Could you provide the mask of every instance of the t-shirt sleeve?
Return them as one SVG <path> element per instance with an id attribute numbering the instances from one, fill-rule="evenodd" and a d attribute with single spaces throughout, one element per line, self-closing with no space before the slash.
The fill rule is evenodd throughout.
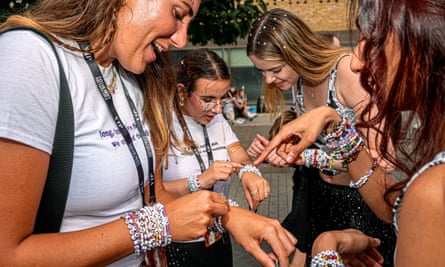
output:
<path id="1" fill-rule="evenodd" d="M 236 142 L 239 142 L 239 139 L 233 130 L 231 126 L 225 118 L 221 115 L 221 119 L 223 126 L 223 132 L 224 130 L 226 144 L 227 146 Z"/>
<path id="2" fill-rule="evenodd" d="M 27 31 L 13 31 L 0 35 L 0 84 L 0 137 L 16 141 L 36 148 L 51 154 L 58 110 L 59 96 L 59 74 L 57 61 L 52 49 L 45 39 L 34 33 Z"/>

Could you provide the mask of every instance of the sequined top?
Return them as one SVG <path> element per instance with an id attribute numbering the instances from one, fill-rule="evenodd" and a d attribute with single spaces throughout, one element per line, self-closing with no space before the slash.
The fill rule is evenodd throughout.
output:
<path id="1" fill-rule="evenodd" d="M 338 101 L 336 93 L 335 83 L 336 79 L 338 65 L 342 58 L 346 56 L 350 56 L 349 54 L 345 54 L 340 56 L 338 60 L 329 77 L 328 86 L 328 97 L 326 105 L 331 107 L 335 109 L 338 114 L 343 118 L 348 118 L 349 122 L 353 125 L 355 124 L 355 118 L 354 111 L 351 109 L 346 107 Z M 297 84 L 296 105 L 298 105 L 301 114 L 308 112 L 304 105 L 303 88 L 303 79 L 300 78 Z"/>

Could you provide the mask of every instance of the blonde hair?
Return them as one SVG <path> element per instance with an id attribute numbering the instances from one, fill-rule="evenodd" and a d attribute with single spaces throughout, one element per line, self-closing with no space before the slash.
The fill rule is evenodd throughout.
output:
<path id="1" fill-rule="evenodd" d="M 59 40 L 56 36 L 77 41 L 88 41 L 92 43 L 100 43 L 101 45 L 87 52 L 95 52 L 108 45 L 114 38 L 116 30 L 116 16 L 121 7 L 125 4 L 125 0 L 42 0 L 37 4 L 21 15 L 13 15 L 0 25 L 0 31 L 15 26 L 26 26 L 35 28 L 45 33 L 56 43 L 72 51 L 80 51 L 80 49 L 68 45 Z M 177 140 L 173 133 L 169 132 L 172 122 L 173 99 L 175 91 L 174 71 L 169 58 L 165 53 L 159 53 L 156 61 L 148 65 L 143 73 L 135 76 L 143 93 L 144 101 L 144 117 L 150 128 L 158 166 L 161 166 L 161 161 L 166 159 L 172 134 L 174 143 Z"/>
<path id="2" fill-rule="evenodd" d="M 324 81 L 329 75 L 336 63 L 340 55 L 351 52 L 348 49 L 334 48 L 320 37 L 315 34 L 304 22 L 291 12 L 282 9 L 276 8 L 267 11 L 261 16 L 255 20 L 249 32 L 247 46 L 247 56 L 253 55 L 263 60 L 270 61 L 283 61 L 299 74 L 301 78 L 310 84 L 317 85 Z M 265 97 L 265 105 L 268 111 L 274 113 L 284 108 L 284 98 L 279 88 L 272 84 L 263 84 L 263 93 Z"/>

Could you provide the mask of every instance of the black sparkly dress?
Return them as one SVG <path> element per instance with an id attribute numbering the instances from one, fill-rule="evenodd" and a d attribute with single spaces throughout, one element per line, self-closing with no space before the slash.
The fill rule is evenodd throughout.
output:
<path id="1" fill-rule="evenodd" d="M 365 202 L 357 190 L 349 187 L 330 184 L 323 181 L 320 176 L 320 170 L 313 168 L 309 168 L 302 166 L 297 166 L 294 173 L 293 178 L 294 183 L 293 192 L 292 210 L 281 224 L 297 237 L 299 241 L 296 247 L 301 251 L 307 253 L 308 257 L 307 263 L 310 263 L 310 254 L 313 242 L 320 233 L 331 230 L 339 230 L 349 228 L 354 228 L 360 230 L 366 234 L 380 239 L 382 241 L 381 245 L 377 248 L 384 258 L 384 266 L 393 266 L 393 257 L 395 246 L 396 236 L 392 224 L 387 224 L 377 218 Z M 336 98 L 335 84 L 337 65 L 331 73 L 328 85 L 328 96 L 327 105 L 335 109 L 343 117 L 348 117 L 350 122 L 354 122 L 355 119 L 353 111 L 344 107 Z M 298 85 L 295 101 L 302 113 L 307 112 L 304 106 L 302 82 L 300 78 Z"/>

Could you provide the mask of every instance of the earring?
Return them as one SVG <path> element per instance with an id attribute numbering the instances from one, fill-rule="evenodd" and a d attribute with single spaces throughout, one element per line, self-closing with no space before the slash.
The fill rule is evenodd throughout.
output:
<path id="1" fill-rule="evenodd" d="M 184 106 L 184 99 L 182 96 L 179 101 L 179 105 L 182 106 Z"/>

